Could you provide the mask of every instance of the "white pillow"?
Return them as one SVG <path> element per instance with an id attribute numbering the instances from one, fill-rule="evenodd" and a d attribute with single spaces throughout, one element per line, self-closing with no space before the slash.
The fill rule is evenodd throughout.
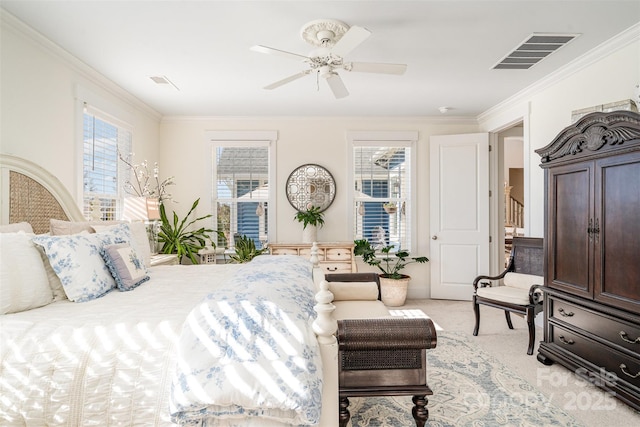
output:
<path id="1" fill-rule="evenodd" d="M 50 219 L 50 234 L 55 236 L 58 235 L 67 235 L 78 234 L 84 231 L 91 233 L 95 232 L 92 227 L 94 225 L 115 225 L 123 223 L 125 222 L 123 221 L 69 221 L 54 219 Z"/>
<path id="2" fill-rule="evenodd" d="M 54 302 L 68 299 L 65 293 L 61 282 L 59 278 L 54 271 L 46 254 L 41 246 L 35 245 L 38 249 L 40 255 L 45 268 L 49 284 L 53 294 L 53 300 Z"/>
<path id="3" fill-rule="evenodd" d="M 15 233 L 21 231 L 28 233 L 33 233 L 32 226 L 27 222 L 19 222 L 21 223 L 16 223 L 5 225 L 0 225 L 0 233 Z"/>
<path id="4" fill-rule="evenodd" d="M 358 300 L 363 301 L 378 300 L 378 287 L 376 282 L 328 282 L 329 290 L 333 293 L 335 301 L 339 301 Z"/>
<path id="5" fill-rule="evenodd" d="M 118 220 L 106 221 L 69 221 L 50 219 L 50 231 L 51 235 L 68 235 L 77 234 L 84 231 L 91 233 L 104 231 L 118 225 L 124 224 L 128 224 L 130 231 L 130 237 L 132 246 L 143 259 L 147 268 L 151 266 L 151 252 L 145 223 L 141 221 L 131 222 Z"/>
<path id="6" fill-rule="evenodd" d="M 105 245 L 102 252 L 102 256 L 107 266 L 115 280 L 117 288 L 121 291 L 128 291 L 132 290 L 149 279 L 145 265 L 135 251 L 129 244 L 121 243 L 122 244 Z"/>
<path id="7" fill-rule="evenodd" d="M 69 300 L 77 302 L 83 302 L 98 298 L 116 287 L 115 282 L 101 255 L 101 251 L 105 245 L 120 243 L 130 243 L 126 237 L 122 227 L 118 226 L 106 232 L 91 234 L 84 232 L 79 234 L 64 236 L 37 236 L 33 238 L 34 242 L 43 247 L 53 269 L 60 280 Z"/>
<path id="8" fill-rule="evenodd" d="M 38 250 L 31 240 L 35 235 L 21 231 L 16 233 L 0 233 L 0 314 L 13 313 L 47 305 L 53 301 L 53 295 L 51 291 L 43 263 Z"/>

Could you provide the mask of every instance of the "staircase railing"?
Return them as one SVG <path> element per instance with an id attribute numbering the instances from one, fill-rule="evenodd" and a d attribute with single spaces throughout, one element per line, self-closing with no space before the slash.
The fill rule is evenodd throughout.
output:
<path id="1" fill-rule="evenodd" d="M 524 205 L 517 200 L 510 196 L 510 192 L 512 188 L 511 186 L 505 186 L 505 225 L 518 228 L 524 228 Z"/>

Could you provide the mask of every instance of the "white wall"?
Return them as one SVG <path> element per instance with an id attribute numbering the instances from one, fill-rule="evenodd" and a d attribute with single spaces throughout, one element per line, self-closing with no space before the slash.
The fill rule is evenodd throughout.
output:
<path id="1" fill-rule="evenodd" d="M 637 41 L 615 52 L 602 60 L 564 80 L 543 92 L 532 97 L 530 119 L 530 141 L 532 150 L 543 147 L 550 143 L 560 131 L 571 124 L 571 111 L 603 104 L 633 98 L 636 85 L 640 84 L 640 41 Z M 530 159 L 531 175 L 530 192 L 538 200 L 543 201 L 544 189 L 544 172 L 539 166 L 541 157 L 532 152 Z M 544 229 L 544 218 L 543 203 L 537 203 L 531 210 L 532 234 L 542 236 Z"/>
<path id="2" fill-rule="evenodd" d="M 97 107 L 118 115 L 133 126 L 133 144 L 137 159 L 155 161 L 158 157 L 159 125 L 160 115 L 97 73 L 3 11 L 0 15 L 2 21 L 0 27 L 0 116 L 2 120 L 0 128 L 0 152 L 26 158 L 38 164 L 56 176 L 81 205 L 81 152 L 76 149 L 81 140 L 78 133 L 82 126 L 81 117 L 81 101 L 86 100 Z"/>
<path id="3" fill-rule="evenodd" d="M 540 166 L 540 157 L 533 151 L 549 144 L 559 132 L 571 124 L 571 111 L 627 99 L 633 99 L 640 104 L 636 87 L 640 82 L 640 24 L 617 40 L 612 41 L 610 46 L 601 46 L 596 53 L 589 54 L 583 61 L 585 63 L 578 71 L 572 71 L 562 78 L 557 78 L 543 88 L 528 96 L 524 97 L 504 108 L 498 108 L 480 118 L 482 129 L 489 131 L 502 128 L 509 123 L 524 120 L 525 167 L 529 170 L 528 180 L 525 172 L 525 206 L 528 235 L 540 237 L 544 236 L 544 174 Z"/>
<path id="4" fill-rule="evenodd" d="M 377 130 L 404 130 L 419 131 L 416 153 L 418 165 L 417 172 L 417 224 L 418 246 L 416 255 L 429 255 L 429 172 L 425 165 L 429 164 L 428 142 L 431 135 L 437 135 L 477 132 L 476 121 L 459 119 L 334 117 L 296 118 L 277 117 L 267 118 L 202 118 L 166 117 L 161 124 L 161 165 L 167 174 L 176 176 L 177 186 L 172 190 L 178 203 L 169 207 L 183 216 L 196 198 L 201 197 L 198 215 L 206 214 L 212 211 L 210 195 L 211 177 L 206 175 L 207 163 L 211 161 L 209 144 L 205 139 L 205 132 L 213 130 L 274 130 L 278 132 L 276 159 L 277 168 L 275 185 L 271 186 L 276 192 L 277 217 L 276 234 L 270 240 L 280 242 L 295 242 L 301 239 L 302 225 L 293 219 L 295 211 L 288 202 L 284 190 L 285 182 L 293 169 L 305 163 L 317 163 L 327 168 L 335 178 L 337 190 L 335 202 L 326 211 L 324 228 L 319 230 L 318 239 L 324 241 L 351 241 L 353 237 L 348 234 L 348 219 L 347 178 L 347 155 L 349 146 L 346 137 L 348 131 Z M 428 297 L 429 264 L 407 266 L 406 272 L 412 276 L 409 298 Z M 360 271 L 367 271 L 371 267 L 359 265 Z"/>
<path id="5" fill-rule="evenodd" d="M 504 144 L 504 182 L 509 182 L 509 168 L 524 168 L 523 151 L 523 138 L 519 136 L 517 137 L 504 137 Z"/>

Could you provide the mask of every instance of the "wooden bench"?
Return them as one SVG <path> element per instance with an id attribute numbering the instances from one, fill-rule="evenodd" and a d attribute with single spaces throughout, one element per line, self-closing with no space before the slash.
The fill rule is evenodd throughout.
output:
<path id="1" fill-rule="evenodd" d="M 349 404 L 349 397 L 394 396 L 413 396 L 413 405 L 412 414 L 418 427 L 424 426 L 428 418 L 427 396 L 433 394 L 427 382 L 426 350 L 436 348 L 437 338 L 434 323 L 428 318 L 412 318 L 392 317 L 380 301 L 378 291 L 378 299 L 359 301 L 334 301 L 334 304 L 348 303 L 347 307 L 354 308 L 354 303 L 361 305 L 357 313 L 352 313 L 354 318 L 349 318 L 350 310 L 342 310 L 337 321 L 339 404 L 339 427 L 346 427 L 350 419 Z M 374 282 L 380 284 L 376 273 L 353 273 L 349 274 L 326 274 L 326 282 Z M 362 313 L 373 313 L 371 318 L 364 317 Z"/>

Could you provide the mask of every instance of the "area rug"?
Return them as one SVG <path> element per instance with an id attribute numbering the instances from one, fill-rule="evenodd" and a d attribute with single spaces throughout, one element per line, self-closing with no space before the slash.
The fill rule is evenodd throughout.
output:
<path id="1" fill-rule="evenodd" d="M 463 334 L 438 332 L 437 348 L 427 351 L 427 371 L 428 383 L 434 393 L 428 400 L 429 417 L 427 425 L 433 427 L 528 426 L 581 426 L 574 418 L 551 403 L 547 397 L 492 356 L 472 345 Z M 351 427 L 393 427 L 416 426 L 411 414 L 413 404 L 409 396 L 387 398 L 350 398 Z"/>

